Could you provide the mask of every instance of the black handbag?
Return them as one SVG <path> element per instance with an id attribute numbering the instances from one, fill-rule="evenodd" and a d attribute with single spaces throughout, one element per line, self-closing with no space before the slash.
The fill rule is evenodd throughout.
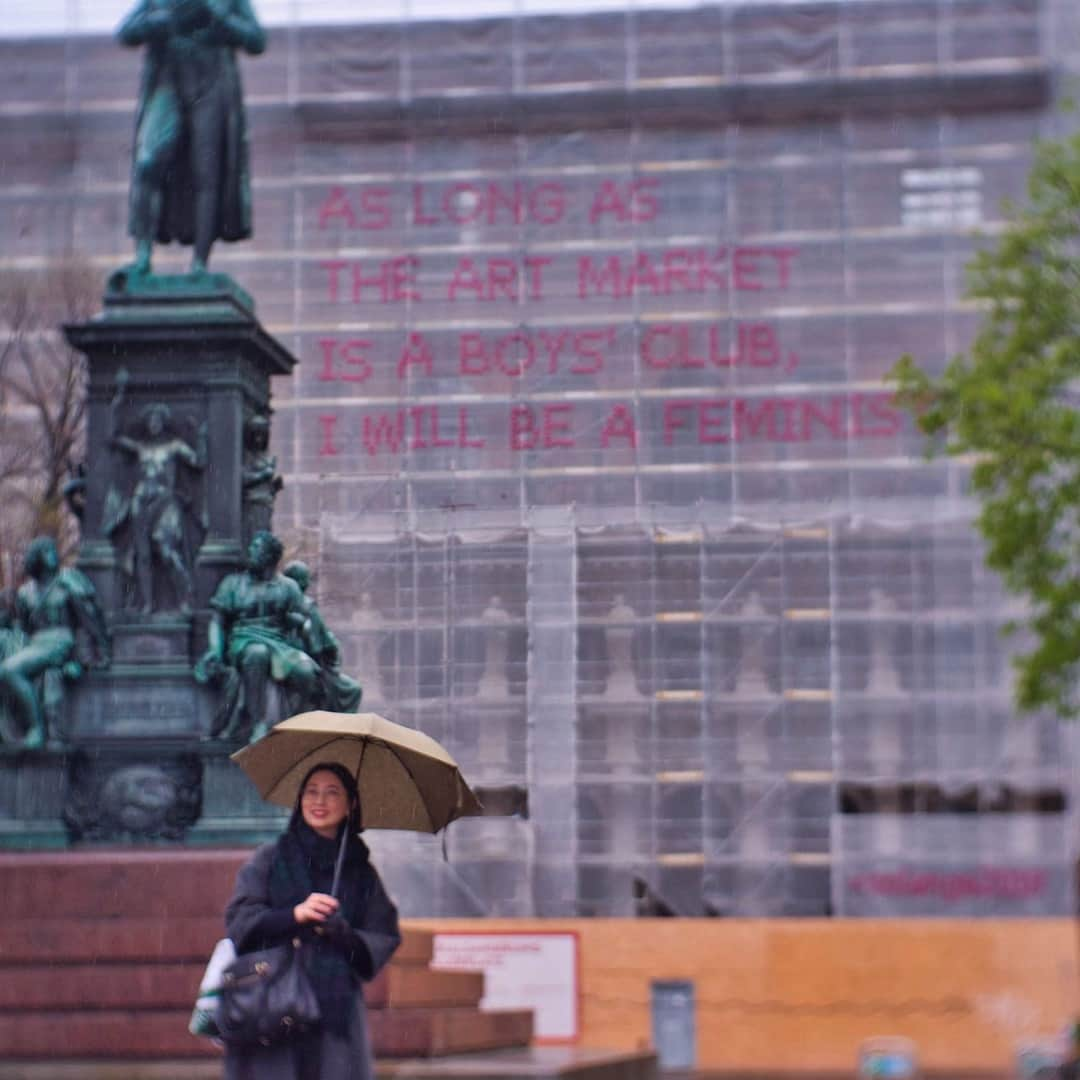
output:
<path id="1" fill-rule="evenodd" d="M 303 944 L 298 936 L 289 943 L 240 955 L 223 972 L 217 1021 L 220 1038 L 228 1045 L 273 1045 L 318 1026 L 320 1019 L 319 1005 L 306 969 Z"/>

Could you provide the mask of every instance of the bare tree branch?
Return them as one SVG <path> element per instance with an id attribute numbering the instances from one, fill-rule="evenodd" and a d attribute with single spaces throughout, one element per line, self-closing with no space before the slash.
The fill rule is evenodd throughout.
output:
<path id="1" fill-rule="evenodd" d="M 5 509 L 0 524 L 0 587 L 10 586 L 20 564 L 24 547 L 35 534 L 46 533 L 55 537 L 63 555 L 72 553 L 77 540 L 77 525 L 65 505 L 63 491 L 70 472 L 83 453 L 85 433 L 85 359 L 66 344 L 59 326 L 64 322 L 84 320 L 95 311 L 102 295 L 100 273 L 88 263 L 71 258 L 58 261 L 41 272 L 13 271 L 0 275 L 0 505 Z"/>

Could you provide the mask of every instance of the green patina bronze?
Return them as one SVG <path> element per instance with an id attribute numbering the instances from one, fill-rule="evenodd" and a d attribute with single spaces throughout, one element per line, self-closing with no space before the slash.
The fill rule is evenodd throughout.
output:
<path id="1" fill-rule="evenodd" d="M 81 527 L 77 569 L 60 567 L 55 543 L 41 537 L 29 548 L 25 581 L 15 597 L 0 595 L 0 792 L 0 848 L 58 846 L 72 842 L 249 843 L 278 832 L 277 811 L 263 804 L 228 758 L 238 743 L 258 737 L 286 714 L 313 708 L 356 709 L 361 686 L 340 671 L 340 649 L 306 590 L 309 576 L 278 573 L 283 547 L 270 530 L 281 479 L 271 447 L 271 377 L 291 373 L 297 359 L 256 321 L 254 299 L 227 275 L 206 270 L 213 243 L 250 238 L 252 227 L 246 127 L 236 52 L 261 53 L 266 40 L 248 0 L 140 0 L 117 31 L 120 42 L 146 50 L 136 116 L 129 219 L 136 261 L 110 275 L 101 315 L 64 328 L 68 341 L 87 358 L 87 456 L 63 492 Z M 192 245 L 190 273 L 151 273 L 154 243 Z"/>
<path id="2" fill-rule="evenodd" d="M 307 618 L 302 628 L 301 639 L 306 650 L 319 664 L 319 707 L 335 712 L 355 712 L 359 707 L 363 690 L 356 680 L 341 671 L 341 652 L 339 642 L 324 620 L 316 602 L 307 593 L 311 578 L 309 567 L 303 561 L 293 561 L 285 566 L 282 573 L 296 582 L 304 595 L 304 605 Z"/>
<path id="3" fill-rule="evenodd" d="M 122 44 L 146 49 L 137 110 L 130 196 L 129 230 L 135 239 L 136 261 L 113 277 L 116 285 L 150 274 L 152 244 L 176 241 L 193 247 L 191 274 L 203 276 L 215 240 L 236 241 L 252 236 L 251 194 L 246 125 L 236 50 L 258 55 L 265 49 L 265 35 L 248 0 L 141 0 L 119 27 L 117 37 Z"/>
<path id="4" fill-rule="evenodd" d="M 91 636 L 96 654 L 91 662 L 97 666 L 107 667 L 111 658 L 109 637 L 94 586 L 86 576 L 76 569 L 60 567 L 56 545 L 51 537 L 38 537 L 28 546 L 24 565 L 28 580 L 17 590 L 13 617 L 4 628 L 0 666 L 0 734 L 5 742 L 29 749 L 42 747 L 49 741 L 59 741 L 59 732 L 48 729 L 63 696 L 55 683 L 57 677 L 72 681 L 82 677 L 85 661 L 78 648 L 80 630 Z"/>
<path id="5" fill-rule="evenodd" d="M 201 682 L 221 685 L 224 705 L 220 715 L 223 736 L 258 738 L 268 729 L 267 689 L 271 680 L 281 686 L 290 697 L 290 711 L 303 711 L 317 706 L 319 685 L 319 665 L 299 644 L 308 617 L 304 596 L 296 582 L 276 571 L 283 552 L 281 542 L 268 531 L 257 531 L 248 546 L 248 563 L 244 571 L 227 575 L 220 583 L 209 603 L 213 613 L 208 630 L 208 649 L 195 666 L 195 676 Z"/>

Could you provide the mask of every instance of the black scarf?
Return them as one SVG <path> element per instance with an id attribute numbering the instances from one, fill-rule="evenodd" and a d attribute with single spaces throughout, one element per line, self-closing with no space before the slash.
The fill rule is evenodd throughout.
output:
<path id="1" fill-rule="evenodd" d="M 269 899 L 271 907 L 291 909 L 314 892 L 330 893 L 340 840 L 322 837 L 305 823 L 299 813 L 294 813 L 287 829 L 278 841 L 269 876 Z M 355 1008 L 358 979 L 346 953 L 317 934 L 311 925 L 300 930 L 307 956 L 308 972 L 320 1006 L 324 1027 L 340 1035 L 346 1034 Z M 367 845 L 353 832 L 348 839 L 341 877 L 337 892 L 341 914 L 354 928 L 360 923 L 374 880 Z"/>

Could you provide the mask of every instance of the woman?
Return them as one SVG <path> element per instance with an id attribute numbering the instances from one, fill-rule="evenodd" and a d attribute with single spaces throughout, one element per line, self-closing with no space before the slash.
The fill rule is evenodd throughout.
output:
<path id="1" fill-rule="evenodd" d="M 315 765 L 306 775 L 287 829 L 277 841 L 259 848 L 239 872 L 236 888 L 225 914 L 227 932 L 239 954 L 269 947 L 299 936 L 304 940 L 308 972 L 319 1002 L 322 1019 L 321 1029 L 270 1047 L 230 1048 L 226 1054 L 225 1080 L 373 1080 L 374 1074 L 361 986 L 382 968 L 400 943 L 397 913 L 370 861 L 368 848 L 355 832 L 360 812 L 357 784 L 348 770 L 334 762 Z M 336 861 L 343 829 L 347 846 L 336 897 L 331 895 Z"/>

